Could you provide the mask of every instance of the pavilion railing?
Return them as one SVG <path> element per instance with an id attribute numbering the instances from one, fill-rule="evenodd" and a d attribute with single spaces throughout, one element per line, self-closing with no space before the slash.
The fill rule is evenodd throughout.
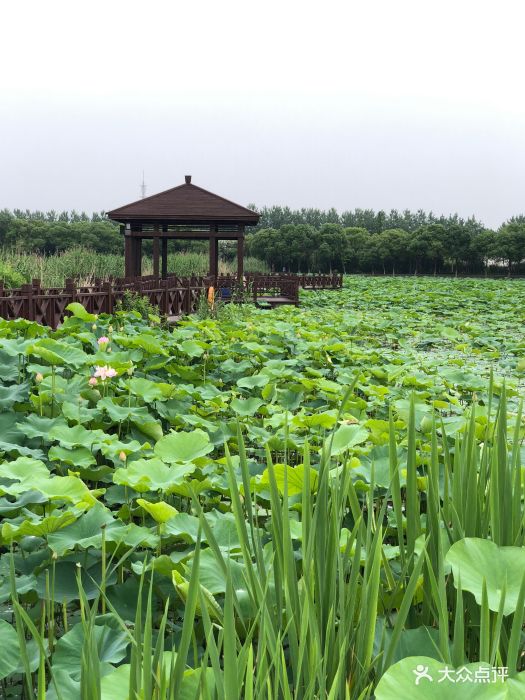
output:
<path id="1" fill-rule="evenodd" d="M 207 276 L 182 277 L 170 274 L 165 280 L 152 276 L 113 279 L 108 281 L 94 280 L 92 285 L 79 286 L 69 278 L 62 287 L 42 288 L 39 279 L 15 289 L 7 289 L 0 281 L 0 317 L 7 320 L 23 318 L 56 328 L 64 320 L 67 306 L 73 302 L 80 302 L 91 314 L 114 313 L 117 304 L 127 291 L 142 294 L 167 317 L 177 317 L 196 312 L 200 296 L 213 287 L 223 301 L 240 301 L 250 297 L 256 302 L 263 297 L 273 296 L 285 299 L 290 303 L 298 304 L 300 287 L 307 289 L 332 289 L 342 287 L 342 276 L 334 275 L 248 274 L 241 285 L 235 276 L 222 276 L 214 278 Z"/>
<path id="2" fill-rule="evenodd" d="M 343 275 L 335 273 L 331 274 L 305 274 L 283 273 L 274 273 L 263 275 L 250 273 L 245 275 L 247 280 L 264 278 L 269 281 L 272 280 L 276 282 L 280 280 L 298 280 L 300 288 L 312 290 L 319 289 L 338 289 L 342 288 L 343 282 Z"/>
<path id="3" fill-rule="evenodd" d="M 43 289 L 37 280 L 16 289 L 5 289 L 0 282 L 0 317 L 7 320 L 23 318 L 56 328 L 63 321 L 66 314 L 66 307 L 73 302 L 81 303 L 90 314 L 114 313 L 117 303 L 123 298 L 126 291 L 138 293 L 148 298 L 152 304 L 158 307 L 161 313 L 169 317 L 177 317 L 197 311 L 199 298 L 210 286 L 208 278 L 202 277 L 193 277 L 183 278 L 172 276 L 164 280 L 151 278 L 119 279 L 103 282 L 97 280 L 90 286 L 77 286 L 73 280 L 67 280 L 63 287 Z"/>

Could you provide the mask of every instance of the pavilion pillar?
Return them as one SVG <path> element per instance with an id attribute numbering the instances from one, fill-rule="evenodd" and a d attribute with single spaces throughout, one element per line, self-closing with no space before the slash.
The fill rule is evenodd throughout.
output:
<path id="1" fill-rule="evenodd" d="M 142 275 L 142 238 L 135 238 L 135 265 L 134 276 L 139 277 Z"/>
<path id="2" fill-rule="evenodd" d="M 124 277 L 133 277 L 133 240 L 131 236 L 131 231 L 129 223 L 125 225 L 124 234 L 124 250 L 125 264 Z"/>
<path id="3" fill-rule="evenodd" d="M 218 275 L 218 228 L 215 224 L 210 226 L 209 249 L 209 275 L 215 279 Z"/>
<path id="4" fill-rule="evenodd" d="M 132 252 L 132 266 L 133 268 L 131 277 L 140 277 L 142 273 L 142 224 L 136 224 L 131 226 Z"/>
<path id="5" fill-rule="evenodd" d="M 237 238 L 237 273 L 238 281 L 242 283 L 244 276 L 244 230 L 242 235 Z"/>
<path id="6" fill-rule="evenodd" d="M 153 246 L 153 274 L 157 279 L 159 276 L 159 226 L 155 225 L 154 229 Z"/>
<path id="7" fill-rule="evenodd" d="M 168 250 L 167 243 L 168 245 L 167 232 L 167 225 L 164 225 L 162 229 L 164 236 L 163 234 L 161 245 L 162 245 L 161 256 L 162 262 L 161 273 L 162 279 L 167 279 L 168 269 Z"/>

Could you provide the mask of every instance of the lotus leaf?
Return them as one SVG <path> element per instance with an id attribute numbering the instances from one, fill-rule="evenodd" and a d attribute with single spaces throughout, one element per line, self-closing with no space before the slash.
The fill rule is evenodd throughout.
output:
<path id="1" fill-rule="evenodd" d="M 27 348 L 27 354 L 39 357 L 47 362 L 51 365 L 70 366 L 77 368 L 86 365 L 89 361 L 89 356 L 81 349 L 71 344 L 54 340 L 50 338 L 43 338 Z"/>
<path id="2" fill-rule="evenodd" d="M 195 469 L 194 465 L 190 463 L 168 466 L 159 459 L 155 458 L 149 459 L 142 459 L 130 462 L 127 467 L 118 469 L 114 472 L 113 479 L 114 483 L 132 487 L 136 491 L 140 493 L 151 491 L 162 491 L 166 493 L 171 493 L 177 484 L 181 484 L 187 475 L 192 473 Z"/>
<path id="3" fill-rule="evenodd" d="M 54 440 L 59 442 L 61 447 L 72 448 L 80 446 L 89 448 L 104 435 L 102 431 L 98 430 L 89 430 L 81 425 L 76 425 L 72 427 L 62 424 L 57 424 L 50 429 L 48 435 L 50 440 Z"/>
<path id="4" fill-rule="evenodd" d="M 242 378 L 236 381 L 237 386 L 243 388 L 252 389 L 258 387 L 263 387 L 267 385 L 269 381 L 269 377 L 264 374 L 257 374 Z"/>
<path id="5" fill-rule="evenodd" d="M 209 437 L 204 431 L 197 429 L 191 432 L 171 432 L 160 439 L 156 444 L 154 450 L 155 454 L 164 461 L 170 463 L 190 462 L 198 458 L 208 454 L 213 450 L 213 446 L 210 442 Z"/>
<path id="6" fill-rule="evenodd" d="M 25 520 L 21 523 L 15 526 L 7 522 L 3 523 L 1 532 L 3 542 L 11 542 L 14 540 L 19 540 L 27 536 L 44 537 L 74 522 L 77 516 L 72 511 L 66 511 L 57 515 L 52 515 L 41 518 L 36 517 L 35 520 Z"/>
<path id="7" fill-rule="evenodd" d="M 106 616 L 107 623 L 103 624 L 95 624 L 93 631 L 98 655 L 101 665 L 101 675 L 105 675 L 113 670 L 111 664 L 119 663 L 125 656 L 129 642 L 129 635 L 118 626 L 118 621 L 110 616 Z M 59 639 L 53 658 L 53 671 L 60 670 L 67 672 L 76 682 L 80 680 L 81 659 L 84 636 L 84 632 L 82 623 L 77 623 Z"/>
<path id="8" fill-rule="evenodd" d="M 176 387 L 170 384 L 162 382 L 156 382 L 143 378 L 138 378 L 134 377 L 127 382 L 129 389 L 132 394 L 141 398 L 147 403 L 151 403 L 160 400 L 166 400 L 172 397 L 176 391 Z"/>
<path id="9" fill-rule="evenodd" d="M 161 524 L 165 523 L 175 516 L 178 512 L 173 506 L 163 501 L 153 503 L 141 498 L 137 499 L 137 504 L 143 508 L 146 512 L 150 514 L 157 523 Z"/>
<path id="10" fill-rule="evenodd" d="M 36 577 L 32 574 L 27 575 L 15 576 L 15 584 L 18 596 L 21 596 L 36 589 Z M 9 576 L 5 578 L 0 578 L 0 603 L 3 603 L 9 600 L 11 596 L 11 581 Z"/>
<path id="11" fill-rule="evenodd" d="M 190 357 L 194 358 L 202 356 L 205 350 L 205 344 L 204 346 L 192 340 L 186 340 L 182 342 L 180 347 L 184 354 L 188 355 Z"/>
<path id="12" fill-rule="evenodd" d="M 5 410 L 11 408 L 14 404 L 26 401 L 29 395 L 29 386 L 26 382 L 21 384 L 15 384 L 8 386 L 0 386 L 0 410 Z"/>
<path id="13" fill-rule="evenodd" d="M 110 674 L 102 678 L 101 687 L 102 694 L 100 700 L 128 700 L 129 696 L 129 683 L 130 665 L 126 664 L 120 666 Z M 181 686 L 176 700 L 194 700 L 198 695 L 199 688 L 201 683 L 201 669 L 190 669 L 185 671 Z M 165 652 L 162 656 L 163 668 L 163 673 L 165 677 L 167 676 L 176 656 L 173 652 Z M 210 669 L 206 669 L 206 687 L 210 689 L 214 687 L 213 671 Z"/>
<path id="14" fill-rule="evenodd" d="M 12 514 L 27 505 L 34 505 L 46 503 L 48 499 L 42 494 L 36 491 L 29 490 L 24 492 L 14 500 L 10 501 L 6 498 L 0 498 L 0 516 L 4 516 Z"/>
<path id="15" fill-rule="evenodd" d="M 39 478 L 48 479 L 50 476 L 50 472 L 44 463 L 40 460 L 24 457 L 19 457 L 16 460 L 0 464 L 0 478 L 14 480 L 18 481 L 29 489 L 34 480 Z"/>
<path id="16" fill-rule="evenodd" d="M 34 479 L 32 483 L 33 487 L 52 500 L 64 500 L 73 503 L 78 506 L 85 506 L 89 507 L 96 504 L 96 491 L 91 492 L 81 479 L 75 476 L 70 475 L 63 477 L 53 477 L 46 480 L 42 479 Z"/>
<path id="17" fill-rule="evenodd" d="M 17 633 L 9 623 L 0 619 L 0 647 L 3 651 L 0 655 L 0 680 L 5 678 L 15 671 L 18 665 L 20 651 Z"/>
<path id="18" fill-rule="evenodd" d="M 77 566 L 77 562 L 66 560 L 56 562 L 54 572 L 54 600 L 58 603 L 69 603 L 80 598 L 77 581 L 77 573 L 80 572 L 80 581 L 84 592 L 88 601 L 96 598 L 100 591 L 101 577 L 100 563 L 91 564 L 86 568 L 82 566 Z M 37 593 L 41 599 L 46 599 L 46 571 L 42 570 L 37 577 Z M 117 579 L 115 572 L 109 572 L 105 583 L 108 587 L 114 585 Z"/>
<path id="19" fill-rule="evenodd" d="M 304 465 L 301 464 L 295 467 L 281 464 L 274 465 L 275 480 L 279 493 L 283 494 L 285 489 L 285 479 L 286 481 L 287 491 L 289 496 L 293 496 L 302 493 L 304 489 L 305 471 Z M 317 489 L 318 473 L 314 469 L 310 468 L 309 472 L 310 490 L 313 494 Z M 265 470 L 258 485 L 269 490 L 270 478 L 268 470 Z"/>
<path id="20" fill-rule="evenodd" d="M 166 349 L 154 334 L 142 333 L 136 336 L 128 336 L 116 335 L 112 338 L 120 347 L 140 348 L 152 355 L 166 356 L 168 354 Z"/>
<path id="21" fill-rule="evenodd" d="M 246 400 L 234 398 L 231 402 L 231 406 L 234 411 L 241 416 L 253 416 L 259 409 L 264 403 L 260 399 L 254 398 L 244 399 Z"/>
<path id="22" fill-rule="evenodd" d="M 90 450 L 86 447 L 78 447 L 71 449 L 54 445 L 50 449 L 48 453 L 49 460 L 53 461 L 58 460 L 72 466 L 79 468 L 86 468 L 96 463 L 96 459 Z"/>
<path id="23" fill-rule="evenodd" d="M 509 615 L 515 611 L 519 593 L 525 570 L 525 548 L 509 546 L 500 547 L 493 542 L 479 538 L 465 538 L 453 544 L 448 551 L 446 558 L 447 563 L 451 565 L 456 588 L 460 579 L 462 589 L 473 593 L 478 604 L 481 604 L 484 579 L 486 583 L 489 608 L 494 611 L 498 611 L 502 593 L 502 587 L 505 581 L 506 591 L 504 607 L 504 614 Z"/>
<path id="24" fill-rule="evenodd" d="M 83 515 L 76 522 L 48 535 L 48 543 L 50 547 L 57 555 L 61 556 L 66 552 L 73 549 L 77 546 L 84 549 L 94 546 L 99 547 L 102 539 L 101 528 L 105 528 L 109 525 L 114 522 L 111 512 L 98 502 L 95 506 Z"/>
<path id="25" fill-rule="evenodd" d="M 96 315 L 92 314 L 87 311 L 83 305 L 77 302 L 72 302 L 66 306 L 66 310 L 70 312 L 72 316 L 79 319 L 84 322 L 91 324 L 95 322 L 97 318 Z"/>
<path id="26" fill-rule="evenodd" d="M 356 446 L 366 442 L 369 436 L 369 432 L 364 428 L 359 425 L 350 424 L 352 425 L 341 425 L 334 434 L 331 444 L 331 455 L 339 455 Z"/>
<path id="27" fill-rule="evenodd" d="M 411 656 L 403 659 L 389 668 L 378 683 L 375 697 L 379 700 L 398 700 L 402 698 L 410 698 L 414 700 L 448 700 L 452 698 L 456 700 L 521 700 L 525 690 L 525 672 L 505 682 L 495 675 L 495 680 L 489 665 L 481 663 L 473 663 L 457 669 L 450 668 L 443 663 L 432 658 L 423 656 Z M 427 674 L 432 680 L 422 677 L 416 687 L 416 669 Z M 488 673 L 491 682 L 475 682 L 474 678 L 481 673 L 483 678 Z M 467 681 L 457 682 L 458 677 L 472 679 Z"/>

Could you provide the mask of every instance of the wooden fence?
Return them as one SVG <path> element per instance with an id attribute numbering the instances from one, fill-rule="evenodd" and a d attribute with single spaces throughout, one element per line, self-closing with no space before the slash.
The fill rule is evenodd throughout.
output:
<path id="1" fill-rule="evenodd" d="M 79 287 L 70 278 L 63 287 L 43 289 L 38 279 L 17 289 L 6 289 L 0 281 L 0 317 L 7 320 L 22 318 L 55 328 L 63 321 L 67 306 L 73 302 L 81 303 L 91 314 L 114 313 L 117 302 L 122 299 L 126 291 L 136 292 L 144 296 L 167 317 L 179 317 L 196 311 L 200 297 L 212 286 L 217 290 L 224 301 L 235 301 L 248 296 L 255 301 L 266 294 L 275 293 L 287 298 L 293 303 L 298 303 L 298 288 L 315 289 L 337 288 L 342 285 L 334 276 L 248 275 L 242 287 L 235 276 L 225 276 L 217 278 L 205 277 L 181 277 L 170 275 L 165 280 L 152 276 L 116 279 L 108 281 L 95 280 L 92 285 Z"/>
<path id="2" fill-rule="evenodd" d="M 308 274 L 276 273 L 261 275 L 263 274 L 252 273 L 244 275 L 247 281 L 259 281 L 259 283 L 263 280 L 269 284 L 273 281 L 275 284 L 285 280 L 297 281 L 299 286 L 304 289 L 312 290 L 335 289 L 342 288 L 343 282 L 343 274 Z"/>

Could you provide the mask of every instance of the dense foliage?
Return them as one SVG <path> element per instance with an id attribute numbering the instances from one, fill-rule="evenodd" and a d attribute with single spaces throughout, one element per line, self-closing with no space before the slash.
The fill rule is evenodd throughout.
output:
<path id="1" fill-rule="evenodd" d="M 41 212 L 4 211 L 0 211 L 0 246 L 4 248 L 15 248 L 21 251 L 30 252 L 34 251 L 49 254 L 60 252 L 79 245 L 97 251 L 107 253 L 122 253 L 123 244 L 118 225 L 105 219 L 102 214 L 88 218 L 85 214 L 49 212 L 47 215 Z"/>
<path id="2" fill-rule="evenodd" d="M 483 273 L 490 269 L 511 272 L 523 272 L 521 264 L 525 257 L 525 223 L 518 221 L 507 223 L 496 232 L 482 229 L 474 221 L 452 221 L 425 224 L 414 230 L 390 228 L 375 232 L 357 226 L 346 227 L 339 223 L 324 223 L 318 229 L 308 224 L 286 224 L 278 228 L 263 228 L 247 237 L 247 250 L 254 256 L 265 261 L 276 270 L 311 271 L 375 272 L 384 274 L 401 273 L 433 273 L 452 272 Z"/>
<path id="3" fill-rule="evenodd" d="M 303 307 L 265 311 L 246 306 L 225 306 L 218 318 L 189 318 L 167 331 L 131 314 L 94 318 L 78 305 L 55 333 L 28 321 L 0 322 L 0 514 L 2 518 L 0 566 L 0 688 L 3 697 L 46 698 L 124 700 L 132 698 L 293 698 L 376 699 L 467 697 L 522 698 L 524 580 L 523 425 L 520 402 L 525 374 L 524 340 L 525 286 L 520 282 L 356 278 L 341 292 L 303 293 Z M 440 669 L 508 667 L 513 680 L 482 685 L 445 683 L 415 687 L 413 669 L 423 663 L 436 677 Z"/>
<path id="4" fill-rule="evenodd" d="M 323 211 L 315 209 L 292 210 L 285 207 L 265 207 L 260 210 L 261 218 L 258 226 L 248 230 L 247 252 L 277 271 L 325 272 L 424 273 L 456 272 L 479 273 L 494 271 L 524 272 L 522 263 L 525 259 L 525 218 L 521 216 L 511 218 L 496 231 L 489 230 L 476 218 L 464 219 L 456 215 L 435 217 L 432 213 L 362 210 L 346 211 L 340 214 L 335 210 Z M 72 247 L 79 246 L 107 254 L 122 255 L 123 243 L 118 225 L 105 219 L 103 213 L 88 217 L 85 213 L 13 211 L 3 210 L 0 214 L 0 249 L 49 254 L 66 251 Z M 174 241 L 169 245 L 174 250 L 207 255 L 207 243 L 198 241 Z M 235 259 L 236 245 L 223 241 L 220 250 L 221 257 L 228 263 Z M 151 242 L 146 240 L 143 245 L 147 261 L 151 256 Z"/>
<path id="5" fill-rule="evenodd" d="M 473 216 L 466 220 L 456 214 L 447 216 L 437 216 L 430 212 L 405 210 L 401 212 L 395 209 L 388 212 L 369 209 L 358 209 L 344 211 L 340 214 L 336 209 L 322 210 L 314 208 L 305 208 L 298 210 L 293 210 L 288 207 L 275 206 L 258 208 L 254 205 L 249 206 L 259 212 L 261 218 L 256 228 L 279 228 L 288 224 L 304 224 L 319 228 L 325 224 L 339 224 L 345 227 L 352 227 L 363 228 L 372 233 L 380 233 L 385 230 L 394 229 L 400 229 L 412 233 L 423 226 L 437 223 L 447 227 L 455 225 L 465 227 L 474 232 L 479 232 L 487 228 Z"/>
<path id="6" fill-rule="evenodd" d="M 91 284 L 95 278 L 105 280 L 111 277 L 116 278 L 124 276 L 124 258 L 122 254 L 104 254 L 79 246 L 74 246 L 60 253 L 45 255 L 37 253 L 27 253 L 10 249 L 0 249 L 0 278 L 7 287 L 17 287 L 34 279 L 39 279 L 44 288 L 62 286 L 67 278 L 72 278 L 83 284 Z M 209 268 L 209 257 L 207 253 L 189 252 L 168 253 L 168 272 L 181 276 L 206 275 Z M 244 261 L 245 272 L 260 271 L 267 271 L 266 263 L 247 256 Z M 221 257 L 219 261 L 219 270 L 221 274 L 234 274 L 237 268 L 236 262 Z M 144 275 L 153 274 L 153 263 L 151 255 L 143 255 L 142 270 Z"/>
<path id="7" fill-rule="evenodd" d="M 50 212 L 13 210 L 13 213 L 5 209 L 0 212 L 0 249 L 29 253 L 38 253 L 48 255 L 68 251 L 73 247 L 81 246 L 92 251 L 112 255 L 123 255 L 123 238 L 117 223 L 106 218 L 103 212 L 99 214 L 95 213 L 90 217 L 83 212 Z M 208 246 L 207 241 L 171 240 L 168 245 L 171 251 L 182 251 L 207 254 Z M 233 260 L 236 249 L 227 242 L 220 242 L 220 255 L 227 260 Z M 143 252 L 150 257 L 152 252 L 152 240 L 144 240 L 143 245 Z"/>

